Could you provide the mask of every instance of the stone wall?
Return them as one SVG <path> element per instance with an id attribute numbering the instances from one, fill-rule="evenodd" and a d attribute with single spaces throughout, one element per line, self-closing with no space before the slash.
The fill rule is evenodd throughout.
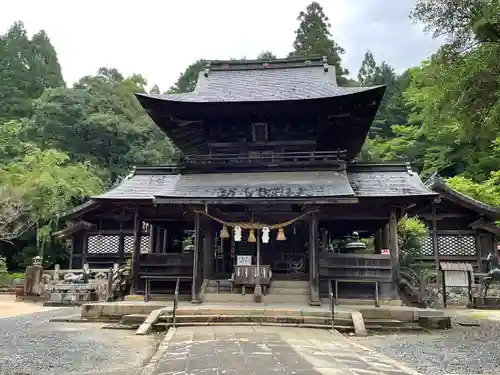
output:
<path id="1" fill-rule="evenodd" d="M 469 304 L 469 300 L 468 287 L 450 287 L 446 287 L 447 299 L 447 306 L 466 306 Z M 436 307 L 443 306 L 442 286 L 437 284 L 429 284 L 428 289 L 432 295 L 432 301 L 431 306 Z M 488 291 L 488 296 L 493 297 L 500 297 L 500 284 L 496 283 L 491 285 Z M 476 297 L 480 296 L 483 286 L 479 284 L 472 284 L 472 296 Z"/>

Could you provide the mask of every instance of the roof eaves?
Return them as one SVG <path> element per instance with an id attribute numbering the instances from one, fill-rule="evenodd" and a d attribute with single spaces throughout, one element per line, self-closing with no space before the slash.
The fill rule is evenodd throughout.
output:
<path id="1" fill-rule="evenodd" d="M 444 180 L 437 174 L 433 174 L 426 182 L 426 186 L 430 189 L 434 191 L 438 190 L 441 193 L 448 196 L 452 200 L 460 202 L 474 210 L 484 213 L 491 216 L 496 219 L 500 219 L 500 208 L 494 207 L 477 200 L 462 193 L 448 186 Z"/>

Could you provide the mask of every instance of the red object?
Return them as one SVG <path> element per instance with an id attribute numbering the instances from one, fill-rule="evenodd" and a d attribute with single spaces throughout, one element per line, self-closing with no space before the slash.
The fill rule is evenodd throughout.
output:
<path id="1" fill-rule="evenodd" d="M 382 249 L 381 252 L 382 255 L 390 255 L 390 250 L 388 249 Z"/>
<path id="2" fill-rule="evenodd" d="M 24 296 L 24 286 L 16 286 L 15 289 L 15 294 L 16 298 L 18 298 Z"/>

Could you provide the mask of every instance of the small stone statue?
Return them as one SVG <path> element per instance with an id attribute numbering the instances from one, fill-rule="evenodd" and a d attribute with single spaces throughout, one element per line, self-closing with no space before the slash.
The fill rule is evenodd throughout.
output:
<path id="1" fill-rule="evenodd" d="M 498 257 L 494 254 L 490 252 L 487 258 L 488 266 L 488 274 L 480 281 L 484 286 L 484 295 L 486 298 L 490 284 L 496 282 L 499 283 L 500 281 L 500 270 Z"/>

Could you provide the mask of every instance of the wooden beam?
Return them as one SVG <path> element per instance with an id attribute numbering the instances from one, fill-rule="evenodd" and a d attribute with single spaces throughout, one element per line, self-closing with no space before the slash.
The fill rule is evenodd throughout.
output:
<path id="1" fill-rule="evenodd" d="M 214 257 L 214 243 L 215 245 L 214 234 L 215 230 L 213 226 L 211 221 L 205 220 L 204 223 L 204 231 L 203 254 L 203 279 L 210 279 L 213 277 Z"/>
<path id="2" fill-rule="evenodd" d="M 397 282 L 397 278 L 399 263 L 398 235 L 397 228 L 398 221 L 397 216 L 397 208 L 392 208 L 389 219 L 390 244 L 391 263 L 392 271 L 392 277 L 394 282 Z"/>
<path id="3" fill-rule="evenodd" d="M 431 207 L 432 211 L 431 219 L 432 221 L 432 235 L 433 251 L 435 266 L 436 270 L 439 270 L 439 255 L 438 238 L 437 233 L 436 212 L 436 204 L 433 202 Z"/>

